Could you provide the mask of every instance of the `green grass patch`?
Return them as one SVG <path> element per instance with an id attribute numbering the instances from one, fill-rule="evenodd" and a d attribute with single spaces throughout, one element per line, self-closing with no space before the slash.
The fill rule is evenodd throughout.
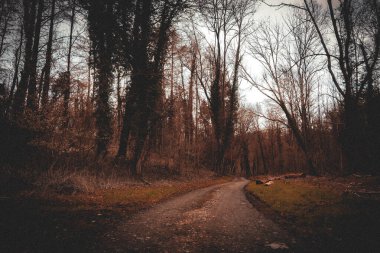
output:
<path id="1" fill-rule="evenodd" d="M 276 211 L 282 214 L 289 215 L 294 215 L 305 220 L 309 220 L 311 218 L 316 218 L 326 212 L 333 214 L 334 213 L 340 214 L 347 211 L 342 202 L 342 198 L 340 194 L 327 188 L 322 188 L 305 182 L 297 181 L 276 181 L 272 186 L 256 185 L 255 183 L 251 183 L 247 186 L 247 190 L 269 205 Z"/>
<path id="2" fill-rule="evenodd" d="M 247 185 L 246 190 L 255 196 L 285 218 L 288 227 L 297 233 L 307 236 L 317 237 L 322 240 L 329 241 L 325 246 L 330 248 L 337 247 L 345 247 L 350 253 L 351 250 L 374 249 L 379 246 L 378 240 L 374 238 L 379 235 L 380 219 L 380 206 L 378 201 L 360 198 L 346 194 L 334 188 L 334 183 L 320 185 L 303 180 L 276 180 L 272 186 L 266 186 L 262 184 L 256 185 L 255 181 Z M 357 251 L 360 252 L 368 252 L 366 251 Z"/>

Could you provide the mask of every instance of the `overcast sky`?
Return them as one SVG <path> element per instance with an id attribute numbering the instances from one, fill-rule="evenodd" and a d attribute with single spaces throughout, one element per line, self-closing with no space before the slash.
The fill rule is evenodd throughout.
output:
<path id="1" fill-rule="evenodd" d="M 289 7 L 281 7 L 283 8 L 275 7 L 271 7 L 259 2 L 255 16 L 255 22 L 257 23 L 261 21 L 268 21 L 272 23 L 282 23 L 284 18 L 292 11 Z M 258 103 L 262 104 L 267 98 L 257 90 L 251 87 L 251 85 L 243 81 L 240 87 L 240 94 L 242 98 L 242 102 L 245 104 L 254 104 Z M 255 80 L 260 80 L 262 73 L 262 69 L 260 63 L 251 59 L 248 55 L 245 55 L 244 63 L 246 68 L 255 78 Z M 302 5 L 303 0 L 266 0 L 266 3 L 276 5 L 274 4 L 286 3 L 297 4 Z M 318 0 L 323 6 L 327 7 L 326 0 Z M 333 0 L 336 4 L 339 0 Z"/>
<path id="2" fill-rule="evenodd" d="M 281 8 L 281 9 L 273 7 L 268 6 L 262 3 L 259 3 L 257 9 L 255 16 L 255 21 L 258 22 L 268 20 L 272 23 L 278 22 L 282 22 L 283 16 L 289 12 L 289 8 Z M 243 81 L 240 87 L 240 94 L 242 98 L 242 102 L 245 104 L 251 104 L 262 103 L 265 101 L 266 97 L 257 90 L 251 87 L 251 85 Z M 260 79 L 261 74 L 262 70 L 261 65 L 257 62 L 250 59 L 246 55 L 244 63 L 249 72 L 254 75 L 256 80 Z M 271 1 L 266 1 L 269 3 L 274 4 L 282 2 L 291 3 L 297 3 L 301 1 L 293 0 L 284 1 L 278 0 L 273 0 Z"/>

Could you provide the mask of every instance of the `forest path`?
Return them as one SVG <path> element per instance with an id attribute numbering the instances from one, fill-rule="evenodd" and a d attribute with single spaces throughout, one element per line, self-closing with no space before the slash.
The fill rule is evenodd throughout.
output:
<path id="1" fill-rule="evenodd" d="M 243 189 L 249 180 L 241 179 L 236 179 L 231 182 L 194 191 L 167 201 L 147 210 L 137 214 L 123 223 L 117 231 L 107 235 L 112 242 L 111 251 L 120 252 L 275 252 L 288 252 L 287 246 L 291 240 L 289 235 L 255 209 L 246 198 Z"/>

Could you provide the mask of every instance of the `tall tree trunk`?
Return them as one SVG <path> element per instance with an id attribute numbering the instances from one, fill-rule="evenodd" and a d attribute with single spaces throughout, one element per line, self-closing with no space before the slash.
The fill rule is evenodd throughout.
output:
<path id="1" fill-rule="evenodd" d="M 161 84 L 168 39 L 168 33 L 174 18 L 179 12 L 182 5 L 182 1 L 178 1 L 171 6 L 170 1 L 165 0 L 164 5 L 159 9 L 160 19 L 156 40 L 152 41 L 152 34 L 154 26 L 151 21 L 152 17 L 155 13 L 153 0 L 140 0 L 136 2 L 133 32 L 132 60 L 131 63 L 132 69 L 131 82 L 131 86 L 127 96 L 126 108 L 118 155 L 124 157 L 130 133 L 134 135 L 135 139 L 130 170 L 133 175 L 137 174 L 142 153 L 146 139 L 156 125 L 156 121 L 161 116 L 157 113 L 157 109 L 162 93 Z M 135 107 L 131 109 L 131 104 Z M 131 126 L 133 123 L 133 130 Z"/>
<path id="2" fill-rule="evenodd" d="M 119 158 L 124 158 L 127 154 L 128 143 L 131 132 L 132 124 L 134 117 L 135 113 L 137 113 L 137 101 L 138 87 L 134 83 L 134 81 L 137 77 L 138 72 L 136 68 L 136 64 L 140 61 L 143 55 L 141 57 L 135 58 L 132 62 L 132 69 L 131 86 L 126 92 L 126 96 L 125 109 L 123 117 L 123 124 L 120 136 L 119 145 L 117 156 Z M 133 48 L 131 53 L 136 56 L 141 53 L 138 52 L 139 40 L 139 34 L 142 21 L 141 19 L 143 0 L 138 0 L 136 4 L 134 15 L 135 17 L 133 25 L 133 39 L 132 48 Z M 134 71 L 137 71 L 136 75 L 135 76 Z"/>
<path id="3" fill-rule="evenodd" d="M 279 170 L 280 174 L 284 172 L 284 168 L 283 151 L 283 145 L 281 135 L 281 130 L 277 122 L 276 125 L 276 134 L 277 138 L 278 152 L 278 162 Z"/>
<path id="4" fill-rule="evenodd" d="M 92 44 L 90 41 L 90 49 L 88 53 L 87 65 L 88 71 L 87 70 L 88 78 L 87 76 L 88 81 L 87 92 L 87 110 L 89 110 L 91 105 L 91 109 L 92 108 L 93 96 L 93 89 L 94 83 L 91 81 L 95 81 L 93 79 L 93 75 L 91 72 L 93 68 L 93 56 L 91 50 L 92 52 Z"/>
<path id="5" fill-rule="evenodd" d="M 134 33 L 133 52 L 135 60 L 132 63 L 132 71 L 131 86 L 127 96 L 126 108 L 118 155 L 124 157 L 126 152 L 129 136 L 131 134 L 132 126 L 131 122 L 133 122 L 136 140 L 135 141 L 130 169 L 132 175 L 137 175 L 140 157 L 145 143 L 145 139 L 148 133 L 148 122 L 150 115 L 150 101 L 148 101 L 149 93 L 148 88 L 151 81 L 151 76 L 144 74 L 152 71 L 148 69 L 148 64 L 149 60 L 148 51 L 149 38 L 151 34 L 150 23 L 148 20 L 150 20 L 152 8 L 152 0 L 141 0 L 136 4 L 135 19 L 133 33 Z"/>
<path id="6" fill-rule="evenodd" d="M 15 51 L 14 55 L 15 59 L 14 64 L 14 70 L 12 83 L 11 88 L 8 99 L 7 109 L 7 114 L 9 113 L 10 107 L 13 101 L 14 92 L 18 82 L 19 72 L 20 63 L 22 51 L 22 47 L 24 38 L 24 34 L 23 25 L 21 25 L 20 29 L 20 33 L 19 44 Z"/>
<path id="7" fill-rule="evenodd" d="M 194 85 L 196 68 L 196 63 L 197 57 L 196 50 L 197 49 L 193 48 L 192 58 L 191 62 L 190 73 L 189 94 L 188 99 L 188 106 L 187 111 L 188 117 L 188 121 L 186 126 L 188 130 L 187 131 L 188 134 L 187 139 L 188 144 L 193 144 L 194 130 L 193 108 Z"/>
<path id="8" fill-rule="evenodd" d="M 48 39 L 47 45 L 46 56 L 45 70 L 43 83 L 42 92 L 42 96 L 41 103 L 43 109 L 47 109 L 44 107 L 47 105 L 50 86 L 50 80 L 52 60 L 52 50 L 53 36 L 54 30 L 55 10 L 55 6 L 56 0 L 52 0 L 50 19 L 50 23 Z"/>
<path id="9" fill-rule="evenodd" d="M 25 37 L 26 40 L 24 54 L 24 65 L 23 70 L 21 74 L 21 79 L 16 92 L 13 106 L 13 110 L 16 117 L 20 116 L 24 112 L 25 104 L 25 100 L 27 92 L 30 76 L 32 65 L 31 56 L 32 58 L 32 52 L 34 32 L 35 23 L 36 11 L 37 0 L 23 0 L 24 12 L 24 22 L 23 20 L 24 25 Z"/>
<path id="10" fill-rule="evenodd" d="M 95 110 L 96 126 L 97 130 L 96 135 L 96 156 L 102 158 L 107 154 L 108 147 L 112 137 L 112 115 L 109 97 L 112 90 L 113 75 L 112 71 L 113 67 L 112 57 L 114 52 L 114 39 L 113 35 L 114 29 L 113 24 L 114 12 L 113 14 L 114 1 L 91 1 L 89 7 L 89 11 L 88 16 L 90 36 L 94 60 L 94 70 L 95 74 L 94 83 L 94 87 L 96 87 L 95 98 L 96 106 Z M 73 14 L 75 11 L 73 8 Z"/>
<path id="11" fill-rule="evenodd" d="M 66 68 L 67 74 L 67 82 L 64 89 L 64 109 L 63 114 L 65 125 L 69 124 L 68 123 L 69 117 L 69 108 L 71 84 L 71 58 L 73 43 L 73 35 L 75 19 L 76 9 L 76 4 L 75 0 L 73 0 L 72 3 L 72 7 L 70 19 L 70 24 L 69 43 L 68 47 L 67 64 L 67 70 Z"/>
<path id="12" fill-rule="evenodd" d="M 263 165 L 264 173 L 264 174 L 268 174 L 268 170 L 266 158 L 265 153 L 264 147 L 263 143 L 262 134 L 260 130 L 261 129 L 258 129 L 257 134 L 257 139 L 259 144 L 260 152 Z"/>
<path id="13" fill-rule="evenodd" d="M 44 78 L 46 70 L 45 66 L 44 66 L 41 71 L 38 85 L 38 96 L 37 103 L 38 105 L 40 100 L 41 100 L 43 85 Z"/>
<path id="14" fill-rule="evenodd" d="M 119 70 L 117 74 L 117 95 L 117 127 L 119 133 L 122 125 L 122 106 L 121 89 L 121 70 Z"/>
<path id="15" fill-rule="evenodd" d="M 131 119 L 134 112 L 134 102 L 132 102 L 133 98 L 133 95 L 130 95 L 131 91 L 126 91 L 125 111 L 123 115 L 123 123 L 120 135 L 119 143 L 119 147 L 117 155 L 118 158 L 125 158 L 125 157 L 127 153 L 127 148 L 131 127 Z"/>
<path id="16" fill-rule="evenodd" d="M 343 149 L 345 153 L 348 164 L 346 172 L 350 173 L 354 172 L 363 166 L 368 160 L 363 158 L 365 158 L 366 153 L 362 144 L 364 140 L 363 125 L 360 118 L 359 105 L 355 101 L 351 94 L 345 97 L 343 117 L 344 121 L 344 125 L 342 135 L 343 145 Z"/>
<path id="17" fill-rule="evenodd" d="M 31 64 L 30 77 L 29 81 L 28 90 L 27 106 L 31 111 L 36 111 L 38 107 L 37 98 L 37 67 L 39 48 L 40 36 L 41 32 L 42 16 L 44 9 L 44 0 L 39 0 L 38 3 L 38 9 L 37 20 L 35 25 L 34 40 L 32 52 Z"/>
<path id="18" fill-rule="evenodd" d="M 305 140 L 302 135 L 302 133 L 299 128 L 294 118 L 288 110 L 285 105 L 284 102 L 281 102 L 280 105 L 283 111 L 284 112 L 288 122 L 288 124 L 295 138 L 298 145 L 304 153 L 305 157 L 309 170 L 309 174 L 312 175 L 317 175 L 317 171 L 314 165 L 309 149 Z"/>
<path id="19" fill-rule="evenodd" d="M 242 168 L 245 172 L 247 178 L 251 177 L 252 175 L 252 173 L 249 162 L 249 153 L 248 142 L 246 140 L 242 140 L 242 153 L 241 160 Z"/>

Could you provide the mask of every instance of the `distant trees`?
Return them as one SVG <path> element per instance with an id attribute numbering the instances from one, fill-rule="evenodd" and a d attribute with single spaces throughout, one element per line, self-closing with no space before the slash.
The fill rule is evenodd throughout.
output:
<path id="1" fill-rule="evenodd" d="M 295 13 L 294 17 L 287 21 L 288 35 L 282 34 L 280 28 L 267 25 L 261 29 L 261 35 L 255 37 L 251 46 L 251 52 L 264 66 L 266 73 L 262 81 L 258 82 L 252 78 L 248 80 L 253 83 L 281 108 L 286 118 L 286 123 L 291 130 L 309 162 L 310 174 L 314 171 L 313 156 L 320 152 L 316 150 L 316 142 L 323 146 L 316 137 L 318 126 L 320 138 L 324 135 L 323 131 L 327 131 L 320 119 L 318 125 L 312 122 L 315 97 L 313 97 L 317 85 L 320 93 L 316 72 L 325 71 L 330 75 L 334 89 L 337 93 L 338 106 L 333 109 L 339 112 L 339 118 L 333 118 L 334 129 L 338 134 L 340 142 L 345 154 L 347 171 L 360 171 L 364 167 L 369 171 L 373 171 L 379 162 L 373 152 L 378 152 L 380 145 L 378 141 L 379 135 L 373 132 L 373 125 L 377 125 L 379 119 L 371 108 L 376 107 L 378 84 L 373 78 L 378 73 L 379 43 L 379 7 L 376 1 L 365 3 L 361 1 L 344 1 L 336 5 L 330 0 L 326 1 L 326 9 L 315 2 L 304 0 L 303 5 L 283 4 L 276 5 L 292 7 Z M 318 101 L 319 115 L 322 102 Z M 362 17 L 369 17 L 365 22 Z M 292 38 L 289 43 L 288 37 Z"/>
<path id="2" fill-rule="evenodd" d="M 227 172 L 224 161 L 226 152 L 230 147 L 234 135 L 238 105 L 239 72 L 242 54 L 241 50 L 246 34 L 247 25 L 252 18 L 255 9 L 255 1 L 224 1 L 226 0 L 210 1 L 198 1 L 199 10 L 202 15 L 206 26 L 213 35 L 216 43 L 211 46 L 209 58 L 210 63 L 209 76 L 198 75 L 198 78 L 207 98 L 209 104 L 215 140 L 214 170 L 222 174 Z M 234 55 L 233 66 L 230 70 L 229 67 L 228 58 L 232 51 Z M 233 45 L 235 50 L 232 49 Z"/>
<path id="3" fill-rule="evenodd" d="M 251 38 L 249 47 L 253 57 L 259 61 L 265 70 L 262 81 L 256 81 L 246 72 L 247 76 L 247 80 L 255 86 L 277 106 L 282 110 L 285 120 L 281 122 L 289 127 L 294 135 L 299 146 L 305 155 L 309 168 L 310 174 L 317 174 L 312 155 L 312 145 L 310 137 L 311 133 L 311 118 L 313 114 L 314 93 L 318 76 L 318 71 L 322 68 L 319 66 L 315 55 L 319 53 L 319 49 L 317 34 L 311 22 L 306 20 L 304 14 L 296 9 L 289 17 L 287 21 L 287 29 L 285 30 L 280 26 L 267 23 L 262 23 L 257 32 Z"/>
<path id="4" fill-rule="evenodd" d="M 43 91 L 41 91 L 41 103 L 42 107 L 43 107 L 47 106 L 48 98 L 50 87 L 51 78 L 52 58 L 53 35 L 54 31 L 54 27 L 56 15 L 56 0 L 52 0 L 49 27 L 48 42 L 47 40 L 46 58 L 44 68 L 43 82 L 42 87 L 39 88 Z"/>

